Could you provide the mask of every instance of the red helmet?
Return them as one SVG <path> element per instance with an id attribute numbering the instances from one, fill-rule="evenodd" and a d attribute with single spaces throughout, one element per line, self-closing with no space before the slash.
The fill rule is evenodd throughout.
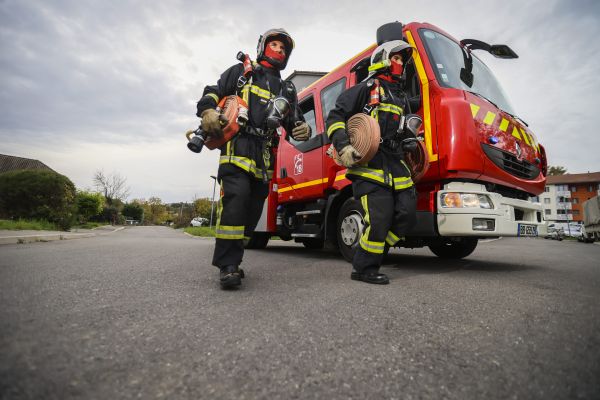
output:
<path id="1" fill-rule="evenodd" d="M 265 60 L 278 69 L 280 70 L 284 70 L 294 47 L 294 42 L 290 35 L 284 29 L 278 28 L 280 29 L 271 29 L 267 31 L 259 37 L 257 48 L 257 61 L 259 62 Z M 268 41 L 277 39 L 283 42 L 286 49 L 284 62 L 265 55 L 265 48 Z"/>

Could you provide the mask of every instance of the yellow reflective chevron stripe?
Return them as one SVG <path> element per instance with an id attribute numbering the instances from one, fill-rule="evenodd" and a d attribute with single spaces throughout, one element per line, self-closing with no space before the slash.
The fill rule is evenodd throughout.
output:
<path id="1" fill-rule="evenodd" d="M 233 226 L 217 225 L 215 232 L 215 237 L 221 239 L 235 240 L 244 238 L 244 226 Z"/>
<path id="2" fill-rule="evenodd" d="M 507 119 L 503 118 L 502 119 L 499 128 L 502 132 L 506 132 L 509 124 L 509 121 Z"/>
<path id="3" fill-rule="evenodd" d="M 513 136 L 519 140 L 523 140 L 522 139 L 516 127 L 513 127 L 512 136 Z"/>
<path id="4" fill-rule="evenodd" d="M 480 106 L 474 104 L 470 104 L 470 106 L 473 118 L 477 115 L 477 113 L 480 108 Z"/>
<path id="5" fill-rule="evenodd" d="M 219 98 L 216 94 L 212 93 L 208 93 L 204 96 L 206 97 L 207 96 L 213 99 L 217 105 L 219 102 Z"/>
<path id="6" fill-rule="evenodd" d="M 334 131 L 338 129 L 346 129 L 346 125 L 345 122 L 335 122 L 337 123 L 333 123 L 328 129 L 327 132 L 327 136 L 330 137 L 331 137 Z"/>
<path id="7" fill-rule="evenodd" d="M 488 125 L 492 125 L 492 124 L 494 121 L 496 114 L 489 111 L 488 111 L 483 121 L 484 124 Z"/>
<path id="8" fill-rule="evenodd" d="M 394 178 L 394 189 L 398 190 L 403 189 L 409 188 L 410 187 L 414 184 L 411 178 L 412 177 L 396 177 L 398 178 Z"/>
<path id="9" fill-rule="evenodd" d="M 524 140 L 527 144 L 528 145 L 532 146 L 531 145 L 529 138 L 529 137 L 525 131 L 521 128 L 519 128 L 519 129 Z"/>
<path id="10" fill-rule="evenodd" d="M 399 115 L 403 115 L 403 108 L 393 104 L 385 103 L 381 103 L 378 108 L 378 112 L 384 111 Z"/>

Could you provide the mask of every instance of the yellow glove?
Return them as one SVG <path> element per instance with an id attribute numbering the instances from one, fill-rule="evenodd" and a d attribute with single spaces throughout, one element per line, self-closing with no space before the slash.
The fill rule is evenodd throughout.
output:
<path id="1" fill-rule="evenodd" d="M 221 127 L 222 125 L 219 113 L 214 109 L 209 108 L 202 112 L 201 115 L 202 120 L 201 123 L 201 129 L 209 135 L 218 136 L 222 135 L 222 131 Z"/>
<path id="2" fill-rule="evenodd" d="M 338 154 L 341 164 L 346 167 L 349 168 L 357 165 L 357 161 L 362 157 L 360 153 L 351 145 L 346 145 Z"/>
<path id="3" fill-rule="evenodd" d="M 292 138 L 298 141 L 304 141 L 308 140 L 310 136 L 311 130 L 310 126 L 305 122 L 298 121 L 295 126 L 292 130 L 291 134 Z"/>

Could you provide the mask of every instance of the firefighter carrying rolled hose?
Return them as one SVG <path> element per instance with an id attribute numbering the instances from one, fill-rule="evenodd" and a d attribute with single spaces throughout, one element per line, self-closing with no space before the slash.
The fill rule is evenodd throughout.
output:
<path id="1" fill-rule="evenodd" d="M 298 107 L 296 90 L 292 83 L 281 80 L 280 71 L 284 69 L 294 47 L 294 41 L 284 29 L 271 29 L 259 38 L 257 49 L 257 63 L 251 63 L 248 56 L 241 55 L 241 62 L 226 70 L 215 85 L 205 87 L 202 98 L 197 102 L 197 116 L 202 118 L 201 129 L 206 135 L 217 138 L 222 136 L 222 117 L 216 109 L 220 100 L 227 96 L 236 95 L 242 98 L 248 106 L 248 121 L 233 138 L 220 147 L 221 153 L 218 172 L 221 194 L 217 212 L 216 241 L 212 264 L 220 269 L 219 281 L 222 288 L 240 286 L 244 273 L 240 268 L 244 251 L 244 238 L 250 236 L 258 223 L 269 188 L 268 183 L 272 176 L 272 149 L 278 137 L 276 131 L 278 125 L 282 126 L 297 140 L 304 141 L 310 137 L 310 129 Z"/>
<path id="2" fill-rule="evenodd" d="M 386 243 L 391 246 L 395 245 L 416 222 L 416 193 L 410 171 L 404 160 L 403 141 L 405 134 L 403 127 L 407 109 L 418 109 L 418 103 L 411 106 L 403 90 L 403 68 L 412 56 L 413 47 L 401 40 L 391 40 L 380 43 L 378 37 L 378 46 L 371 55 L 368 78 L 341 93 L 327 119 L 327 133 L 337 152 L 339 162 L 347 168 L 346 177 L 352 181 L 353 194 L 356 199 L 360 200 L 365 212 L 365 230 L 359 241 L 352 263 L 353 267 L 351 279 L 374 284 L 388 284 L 390 279 L 384 274 L 379 272 L 383 257 Z M 357 113 L 364 113 L 374 118 L 378 122 L 381 140 L 375 155 L 366 163 L 358 164 L 363 155 L 351 144 L 347 132 L 349 119 Z M 402 24 L 396 23 L 396 38 L 402 38 Z M 387 26 L 395 28 L 393 23 Z"/>

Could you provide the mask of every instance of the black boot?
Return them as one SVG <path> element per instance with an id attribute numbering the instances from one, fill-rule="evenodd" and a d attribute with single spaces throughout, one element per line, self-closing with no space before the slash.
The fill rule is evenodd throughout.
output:
<path id="1" fill-rule="evenodd" d="M 353 270 L 351 274 L 351 279 L 353 280 L 362 281 L 367 283 L 376 284 L 389 284 L 389 278 L 385 274 L 377 272 L 379 270 L 365 270 L 364 272 L 360 273 Z"/>
<path id="2" fill-rule="evenodd" d="M 244 278 L 244 274 L 243 270 L 238 268 L 238 266 L 234 265 L 230 265 L 228 266 L 220 267 L 220 284 L 222 289 L 230 288 L 241 285 L 241 278 Z"/>

